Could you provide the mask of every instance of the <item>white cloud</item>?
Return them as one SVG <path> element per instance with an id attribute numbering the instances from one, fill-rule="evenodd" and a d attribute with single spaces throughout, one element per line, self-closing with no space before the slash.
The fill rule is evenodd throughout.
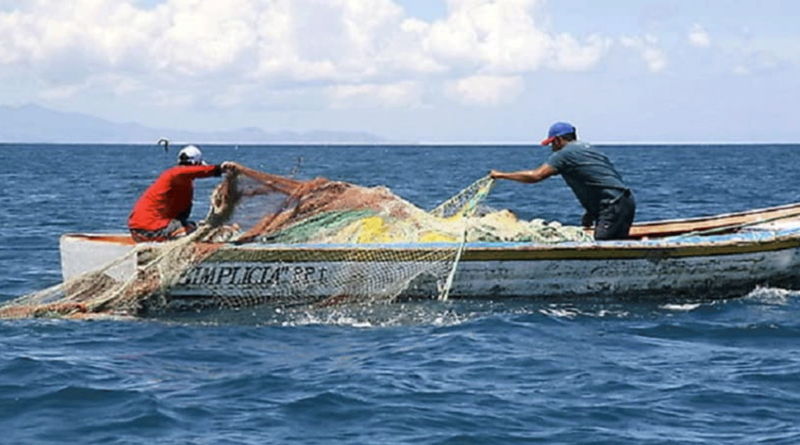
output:
<path id="1" fill-rule="evenodd" d="M 586 45 L 582 45 L 569 34 L 560 34 L 556 39 L 554 62 L 550 66 L 554 69 L 560 69 L 570 71 L 582 71 L 590 68 L 598 63 L 602 57 L 611 48 L 613 41 L 609 38 L 596 35 L 589 37 Z"/>
<path id="2" fill-rule="evenodd" d="M 173 90 L 156 90 L 147 95 L 152 98 L 153 104 L 154 106 L 167 107 L 190 107 L 196 104 L 196 100 L 194 95 L 190 93 Z"/>
<path id="3" fill-rule="evenodd" d="M 75 85 L 71 85 L 67 86 L 62 86 L 51 88 L 45 89 L 40 92 L 39 96 L 44 99 L 64 99 L 72 97 L 80 91 L 82 87 Z"/>
<path id="4" fill-rule="evenodd" d="M 608 48 L 607 41 L 598 37 L 593 37 L 585 44 L 581 44 L 573 37 L 567 34 L 552 35 L 536 22 L 539 0 L 508 0 L 500 1 L 478 0 L 448 0 L 449 16 L 432 24 L 424 42 L 425 48 L 439 59 L 449 61 L 453 66 L 479 67 L 483 73 L 507 74 L 531 72 L 547 67 L 556 70 L 574 70 L 585 69 L 596 63 Z"/>
<path id="5" fill-rule="evenodd" d="M 746 76 L 750 74 L 750 69 L 746 67 L 741 65 L 737 65 L 732 69 L 732 73 L 735 75 L 740 76 Z"/>
<path id="6" fill-rule="evenodd" d="M 700 24 L 694 24 L 690 32 L 688 37 L 690 44 L 697 47 L 706 48 L 711 45 L 711 40 L 709 35 Z"/>
<path id="7" fill-rule="evenodd" d="M 438 83 L 457 78 L 451 91 L 461 91 L 466 104 L 498 103 L 509 99 L 492 85 L 502 84 L 512 92 L 522 89 L 521 75 L 541 70 L 587 70 L 599 62 L 612 43 L 609 37 L 593 36 L 584 41 L 569 34 L 550 32 L 544 24 L 542 0 L 447 0 L 448 16 L 432 22 L 411 18 L 393 0 L 166 0 L 156 6 L 144 7 L 136 0 L 33 0 L 4 3 L 0 13 L 0 66 L 3 77 L 21 79 L 42 89 L 37 95 L 52 100 L 69 98 L 93 90 L 140 102 L 185 105 L 204 99 L 223 108 L 265 97 L 246 93 L 260 88 L 272 90 L 305 88 L 326 95 L 336 107 L 373 102 L 389 107 L 417 106 L 423 98 L 420 82 Z M 481 95 L 466 87 L 475 83 L 481 84 Z"/>
<path id="8" fill-rule="evenodd" d="M 403 81 L 393 84 L 367 84 L 334 86 L 329 89 L 328 93 L 335 108 L 374 107 L 408 108 L 420 105 L 421 87 L 418 83 L 411 81 Z"/>
<path id="9" fill-rule="evenodd" d="M 474 76 L 451 82 L 447 87 L 448 94 L 462 103 L 467 104 L 483 106 L 496 106 L 508 103 L 518 96 L 524 89 L 522 78 L 518 76 L 505 77 L 491 76 Z"/>
<path id="10" fill-rule="evenodd" d="M 655 73 L 663 71 L 668 64 L 667 54 L 658 47 L 658 40 L 655 36 L 649 35 L 642 37 L 624 37 L 620 39 L 621 46 L 637 50 L 641 57 L 645 62 L 649 70 Z"/>
<path id="11" fill-rule="evenodd" d="M 435 55 L 456 64 L 463 64 L 467 66 L 480 66 L 487 70 L 495 72 L 517 72 L 537 69 L 547 60 L 551 50 L 551 40 L 546 34 L 537 28 L 527 9 L 537 2 L 529 1 L 508 0 L 503 2 L 492 2 L 477 0 L 467 0 L 463 1 L 449 0 L 450 13 L 447 18 L 432 24 L 425 43 L 427 48 Z"/>
<path id="12" fill-rule="evenodd" d="M 736 54 L 736 58 L 738 62 L 733 69 L 733 74 L 738 75 L 756 75 L 771 74 L 787 68 L 792 64 L 771 50 L 746 49 Z"/>
<path id="13" fill-rule="evenodd" d="M 236 66 L 243 63 L 256 45 L 257 37 L 255 30 L 258 11 L 249 0 L 228 0 L 221 2 L 190 0 L 188 1 L 172 1 L 152 12 L 153 20 L 158 24 L 152 28 L 153 40 L 149 51 L 150 61 L 158 71 L 167 71 L 184 76 L 199 76 L 212 75 L 219 71 L 231 70 Z"/>

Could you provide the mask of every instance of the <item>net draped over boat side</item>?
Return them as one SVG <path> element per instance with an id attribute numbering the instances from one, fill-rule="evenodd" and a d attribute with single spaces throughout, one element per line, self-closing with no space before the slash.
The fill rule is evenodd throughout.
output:
<path id="1" fill-rule="evenodd" d="M 389 301 L 402 294 L 434 298 L 448 292 L 457 265 L 456 260 L 465 243 L 510 241 L 544 243 L 588 240 L 588 236 L 580 228 L 517 219 L 510 211 L 495 211 L 481 206 L 494 181 L 484 177 L 430 211 L 420 209 L 384 187 L 368 187 L 320 178 L 302 181 L 244 168 L 225 177 L 212 194 L 209 213 L 196 232 L 178 240 L 162 243 L 146 243 L 133 246 L 131 252 L 109 264 L 52 287 L 17 299 L 0 307 L 0 317 L 60 316 L 81 317 L 102 314 L 135 316 L 177 311 L 246 307 L 264 304 L 330 304 L 346 301 Z M 135 273 L 121 277 L 111 272 L 125 262 L 135 263 Z"/>

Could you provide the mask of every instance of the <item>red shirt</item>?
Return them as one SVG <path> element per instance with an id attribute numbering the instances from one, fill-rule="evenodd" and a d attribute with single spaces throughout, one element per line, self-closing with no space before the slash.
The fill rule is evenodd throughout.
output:
<path id="1" fill-rule="evenodd" d="M 181 215 L 186 219 L 191 211 L 193 196 L 193 179 L 202 178 L 221 175 L 220 167 L 213 165 L 179 165 L 164 171 L 156 180 L 143 194 L 136 203 L 128 219 L 128 228 L 152 231 L 159 230 L 167 226 L 174 219 L 178 219 Z"/>

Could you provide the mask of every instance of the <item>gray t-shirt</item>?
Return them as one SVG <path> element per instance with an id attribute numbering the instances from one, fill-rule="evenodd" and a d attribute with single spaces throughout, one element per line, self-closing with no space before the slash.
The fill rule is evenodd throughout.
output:
<path id="1" fill-rule="evenodd" d="M 546 162 L 563 177 L 587 212 L 594 217 L 596 217 L 602 204 L 610 203 L 618 199 L 625 191 L 629 189 L 609 159 L 603 154 L 593 148 L 590 144 L 579 141 L 573 141 L 558 151 L 552 153 Z"/>

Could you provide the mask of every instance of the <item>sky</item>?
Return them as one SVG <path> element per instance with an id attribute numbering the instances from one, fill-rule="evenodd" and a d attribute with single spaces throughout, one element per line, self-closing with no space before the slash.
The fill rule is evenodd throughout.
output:
<path id="1" fill-rule="evenodd" d="M 258 127 L 267 132 L 324 130 L 369 132 L 392 141 L 430 143 L 528 143 L 542 140 L 553 121 L 569 121 L 577 127 L 581 140 L 630 143 L 692 142 L 800 142 L 797 114 L 800 99 L 800 2 L 789 0 L 148 0 L 0 0 L 0 105 L 34 104 L 61 111 L 83 113 L 116 122 L 133 122 L 152 127 L 202 131 Z"/>

